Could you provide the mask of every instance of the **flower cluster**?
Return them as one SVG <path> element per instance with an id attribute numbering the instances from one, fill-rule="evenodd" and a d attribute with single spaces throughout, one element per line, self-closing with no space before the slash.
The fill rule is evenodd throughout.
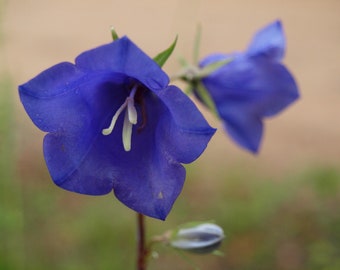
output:
<path id="1" fill-rule="evenodd" d="M 208 123 L 192 101 L 177 87 L 169 84 L 169 78 L 157 62 L 149 57 L 127 37 L 122 37 L 110 43 L 82 53 L 76 58 L 75 63 L 64 62 L 51 67 L 19 87 L 20 98 L 28 114 L 36 126 L 48 134 L 44 138 L 44 155 L 48 169 L 53 180 L 57 185 L 67 190 L 79 193 L 93 195 L 102 195 L 113 191 L 116 197 L 127 206 L 142 214 L 160 219 L 165 219 L 181 191 L 185 178 L 183 163 L 191 163 L 201 155 L 215 131 Z M 224 121 L 227 130 L 237 143 L 253 152 L 258 150 L 263 130 L 262 118 L 276 114 L 293 102 L 298 96 L 297 86 L 292 76 L 280 62 L 284 54 L 285 43 L 280 22 L 275 22 L 258 33 L 245 53 L 221 54 L 213 54 L 203 59 L 197 68 L 201 69 L 227 59 L 227 63 L 199 78 L 211 98 L 220 118 Z M 197 78 L 192 77 L 188 82 L 197 84 Z M 205 99 L 195 90 L 200 99 L 205 103 Z"/>

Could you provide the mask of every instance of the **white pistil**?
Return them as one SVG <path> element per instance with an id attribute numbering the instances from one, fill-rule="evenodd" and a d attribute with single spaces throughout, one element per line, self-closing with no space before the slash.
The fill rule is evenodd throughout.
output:
<path id="1" fill-rule="evenodd" d="M 125 151 L 129 151 L 131 150 L 131 146 L 132 128 L 137 122 L 137 111 L 134 104 L 134 97 L 137 89 L 136 85 L 131 91 L 130 95 L 129 95 L 113 116 L 109 127 L 102 130 L 102 135 L 107 135 L 111 134 L 114 128 L 118 118 L 121 113 L 126 109 L 125 113 L 123 126 L 122 133 L 122 138 L 124 149 Z"/>
<path id="2" fill-rule="evenodd" d="M 122 137 L 124 149 L 126 151 L 130 151 L 131 149 L 131 144 L 132 128 L 132 124 L 129 119 L 129 116 L 128 109 L 125 113 L 124 122 L 123 124 Z"/>

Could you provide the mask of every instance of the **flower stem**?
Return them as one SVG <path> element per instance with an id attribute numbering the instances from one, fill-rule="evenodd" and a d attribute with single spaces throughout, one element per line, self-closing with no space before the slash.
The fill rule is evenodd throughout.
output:
<path id="1" fill-rule="evenodd" d="M 137 213 L 137 270 L 146 270 L 147 268 L 147 262 L 148 250 L 146 246 L 145 235 L 145 216 L 139 213 Z"/>

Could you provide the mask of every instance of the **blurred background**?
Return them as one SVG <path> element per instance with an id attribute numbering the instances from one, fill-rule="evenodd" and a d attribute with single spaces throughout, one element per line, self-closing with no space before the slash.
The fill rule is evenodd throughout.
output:
<path id="1" fill-rule="evenodd" d="M 164 246 L 155 246 L 159 257 L 150 261 L 150 269 L 200 269 L 261 270 L 335 270 L 340 269 L 340 112 L 340 0 L 242 0 L 236 1 L 224 0 L 127 0 L 123 1 L 111 0 L 90 1 L 70 0 L 0 0 L 0 269 L 56 270 L 91 269 L 134 269 L 135 247 L 135 214 L 117 201 L 112 195 L 93 197 L 70 193 L 56 187 L 50 179 L 42 155 L 42 133 L 29 120 L 18 99 L 17 86 L 29 80 L 43 70 L 61 61 L 72 61 L 80 52 L 111 41 L 110 26 L 114 26 L 120 35 L 127 35 L 152 57 L 168 46 L 178 33 L 179 39 L 175 52 L 164 68 L 171 75 L 179 69 L 177 58 L 181 56 L 190 60 L 197 23 L 202 25 L 201 57 L 213 52 L 228 52 L 245 49 L 253 34 L 260 28 L 277 19 L 282 19 L 287 38 L 287 51 L 285 63 L 295 76 L 301 91 L 301 99 L 282 114 L 266 121 L 265 137 L 260 153 L 254 156 L 237 147 L 223 132 L 220 125 L 209 113 L 205 113 L 211 125 L 220 129 L 214 137 L 205 153 L 193 164 L 187 166 L 188 175 L 184 189 L 165 223 L 148 218 L 148 236 L 159 234 L 182 223 L 194 220 L 214 220 L 224 228 L 227 237 L 221 247 L 224 257 L 188 255 L 184 257 Z"/>

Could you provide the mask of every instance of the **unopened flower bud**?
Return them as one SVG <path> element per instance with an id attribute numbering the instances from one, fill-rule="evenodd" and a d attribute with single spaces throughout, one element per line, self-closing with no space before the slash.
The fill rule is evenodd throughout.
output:
<path id="1" fill-rule="evenodd" d="M 224 233 L 222 228 L 215 224 L 211 223 L 202 223 L 200 224 L 195 224 L 194 226 L 182 228 L 175 232 L 170 241 L 170 245 L 175 248 L 201 254 L 210 253 L 217 249 L 221 243 L 224 237 Z"/>

